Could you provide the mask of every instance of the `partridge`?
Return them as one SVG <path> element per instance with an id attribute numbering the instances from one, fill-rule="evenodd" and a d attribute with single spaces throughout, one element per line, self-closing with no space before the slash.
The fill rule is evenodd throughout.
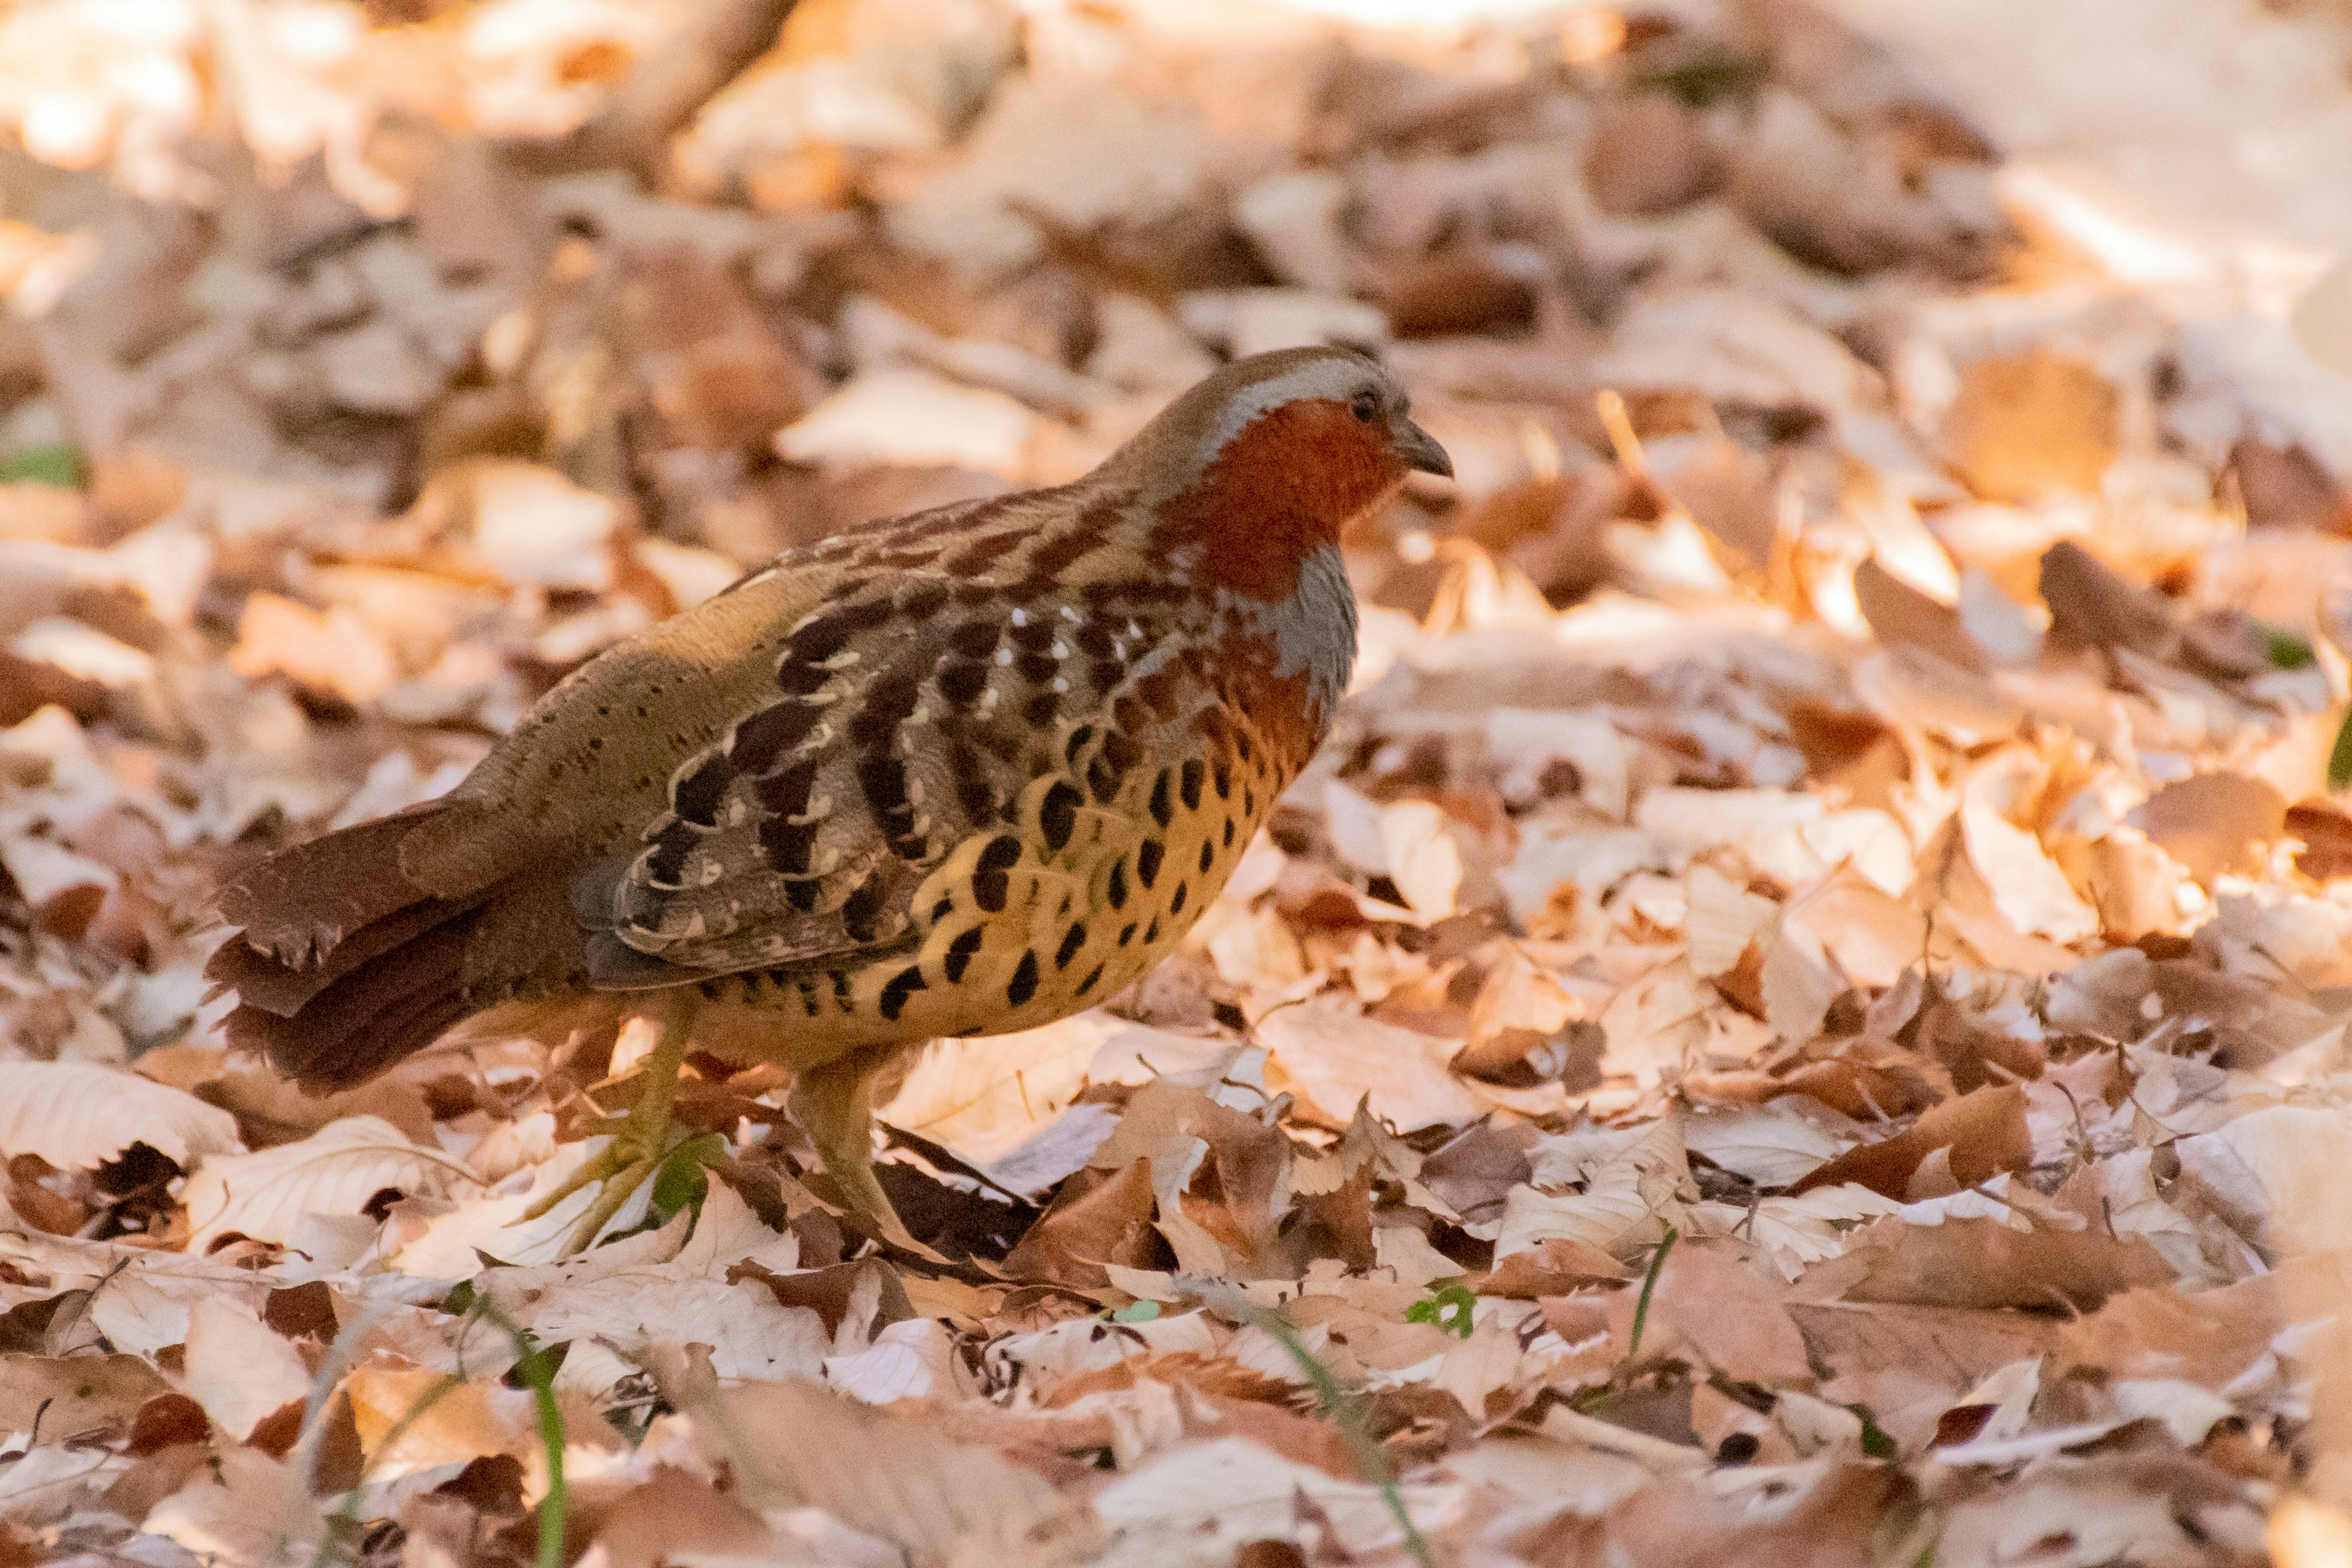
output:
<path id="1" fill-rule="evenodd" d="M 1075 484 L 929 510 L 787 552 L 715 597 L 605 651 L 564 679 L 446 796 L 280 851 L 221 890 L 220 911 L 236 928 L 207 973 L 239 997 L 226 1031 L 308 1089 L 353 1087 L 472 1018 L 602 1001 L 650 1019 L 659 1031 L 631 1113 L 562 1194 L 604 1184 L 577 1235 L 584 1246 L 664 1155 L 674 1085 L 689 1049 L 791 1071 L 792 1104 L 841 1201 L 894 1239 L 905 1237 L 871 1169 L 873 1080 L 894 1055 L 933 1037 L 1026 1030 L 1108 999 L 1164 956 L 1219 893 L 1273 803 L 1321 744 L 1351 672 L 1357 612 L 1338 545 L 1342 528 L 1417 471 L 1451 475 L 1445 451 L 1408 418 L 1405 394 L 1375 361 L 1342 348 L 1305 348 L 1244 358 L 1200 383 Z"/>

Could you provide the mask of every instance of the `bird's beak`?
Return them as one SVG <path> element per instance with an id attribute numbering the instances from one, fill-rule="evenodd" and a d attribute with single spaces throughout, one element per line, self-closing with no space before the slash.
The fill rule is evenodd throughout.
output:
<path id="1" fill-rule="evenodd" d="M 1407 468 L 1448 478 L 1454 476 L 1454 468 L 1449 456 L 1442 446 L 1425 431 L 1407 419 L 1395 436 L 1394 450 Z"/>

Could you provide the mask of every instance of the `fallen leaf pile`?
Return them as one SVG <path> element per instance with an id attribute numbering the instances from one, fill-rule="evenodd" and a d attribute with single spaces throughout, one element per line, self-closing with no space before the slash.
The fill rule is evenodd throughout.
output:
<path id="1" fill-rule="evenodd" d="M 2115 209 L 2010 153 L 1874 39 L 1870 3 L 1591 6 L 686 0 L 42 0 L 0 15 L 0 1564 L 934 1565 L 2254 1564 L 2352 1562 L 2352 802 L 2329 783 L 2352 656 L 2352 386 L 2297 358 L 2269 272 L 2190 289 Z M 925 1254 L 878 1249 L 843 1221 L 774 1072 L 698 1059 L 678 1099 L 687 1141 L 584 1256 L 524 1210 L 589 1155 L 647 1034 L 463 1037 L 354 1092 L 310 1100 L 222 1045 L 203 981 L 217 883 L 269 849 L 444 791 L 566 670 L 787 545 L 915 508 L 1078 475 L 1222 357 L 1325 339 L 1381 353 L 1455 460 L 1347 541 L 1365 616 L 1356 690 L 1337 734 L 1178 957 L 1110 1006 L 1027 1034 L 931 1046 L 891 1091 L 883 1179 Z M 2333 23 L 2248 14 L 2246 58 Z"/>

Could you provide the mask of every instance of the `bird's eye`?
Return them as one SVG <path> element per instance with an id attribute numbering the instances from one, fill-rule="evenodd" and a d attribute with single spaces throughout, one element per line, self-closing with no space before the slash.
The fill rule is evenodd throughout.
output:
<path id="1" fill-rule="evenodd" d="M 1375 392 L 1366 389 L 1358 393 L 1353 399 L 1351 406 L 1354 416 L 1360 422 L 1370 423 L 1379 410 L 1379 401 Z"/>

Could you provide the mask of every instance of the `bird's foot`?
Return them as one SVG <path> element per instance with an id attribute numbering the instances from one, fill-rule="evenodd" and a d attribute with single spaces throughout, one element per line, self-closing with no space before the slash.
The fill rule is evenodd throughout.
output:
<path id="1" fill-rule="evenodd" d="M 595 1199 L 575 1225 L 563 1249 L 568 1253 L 584 1252 L 636 1191 L 656 1174 L 669 1152 L 672 1127 L 670 1111 L 686 1048 L 684 1031 L 669 1027 L 644 1063 L 635 1100 L 626 1116 L 604 1119 L 593 1126 L 608 1135 L 608 1142 L 552 1191 L 534 1202 L 520 1217 L 526 1222 L 541 1218 L 575 1194 L 594 1184 L 601 1187 Z"/>
<path id="2" fill-rule="evenodd" d="M 822 1160 L 829 1194 L 879 1241 L 928 1259 L 945 1260 L 912 1237 L 896 1212 L 875 1173 L 873 1152 L 873 1100 L 876 1077 L 889 1059 L 887 1052 L 873 1052 L 802 1070 L 796 1078 L 788 1105 L 793 1118 L 809 1136 Z"/>

